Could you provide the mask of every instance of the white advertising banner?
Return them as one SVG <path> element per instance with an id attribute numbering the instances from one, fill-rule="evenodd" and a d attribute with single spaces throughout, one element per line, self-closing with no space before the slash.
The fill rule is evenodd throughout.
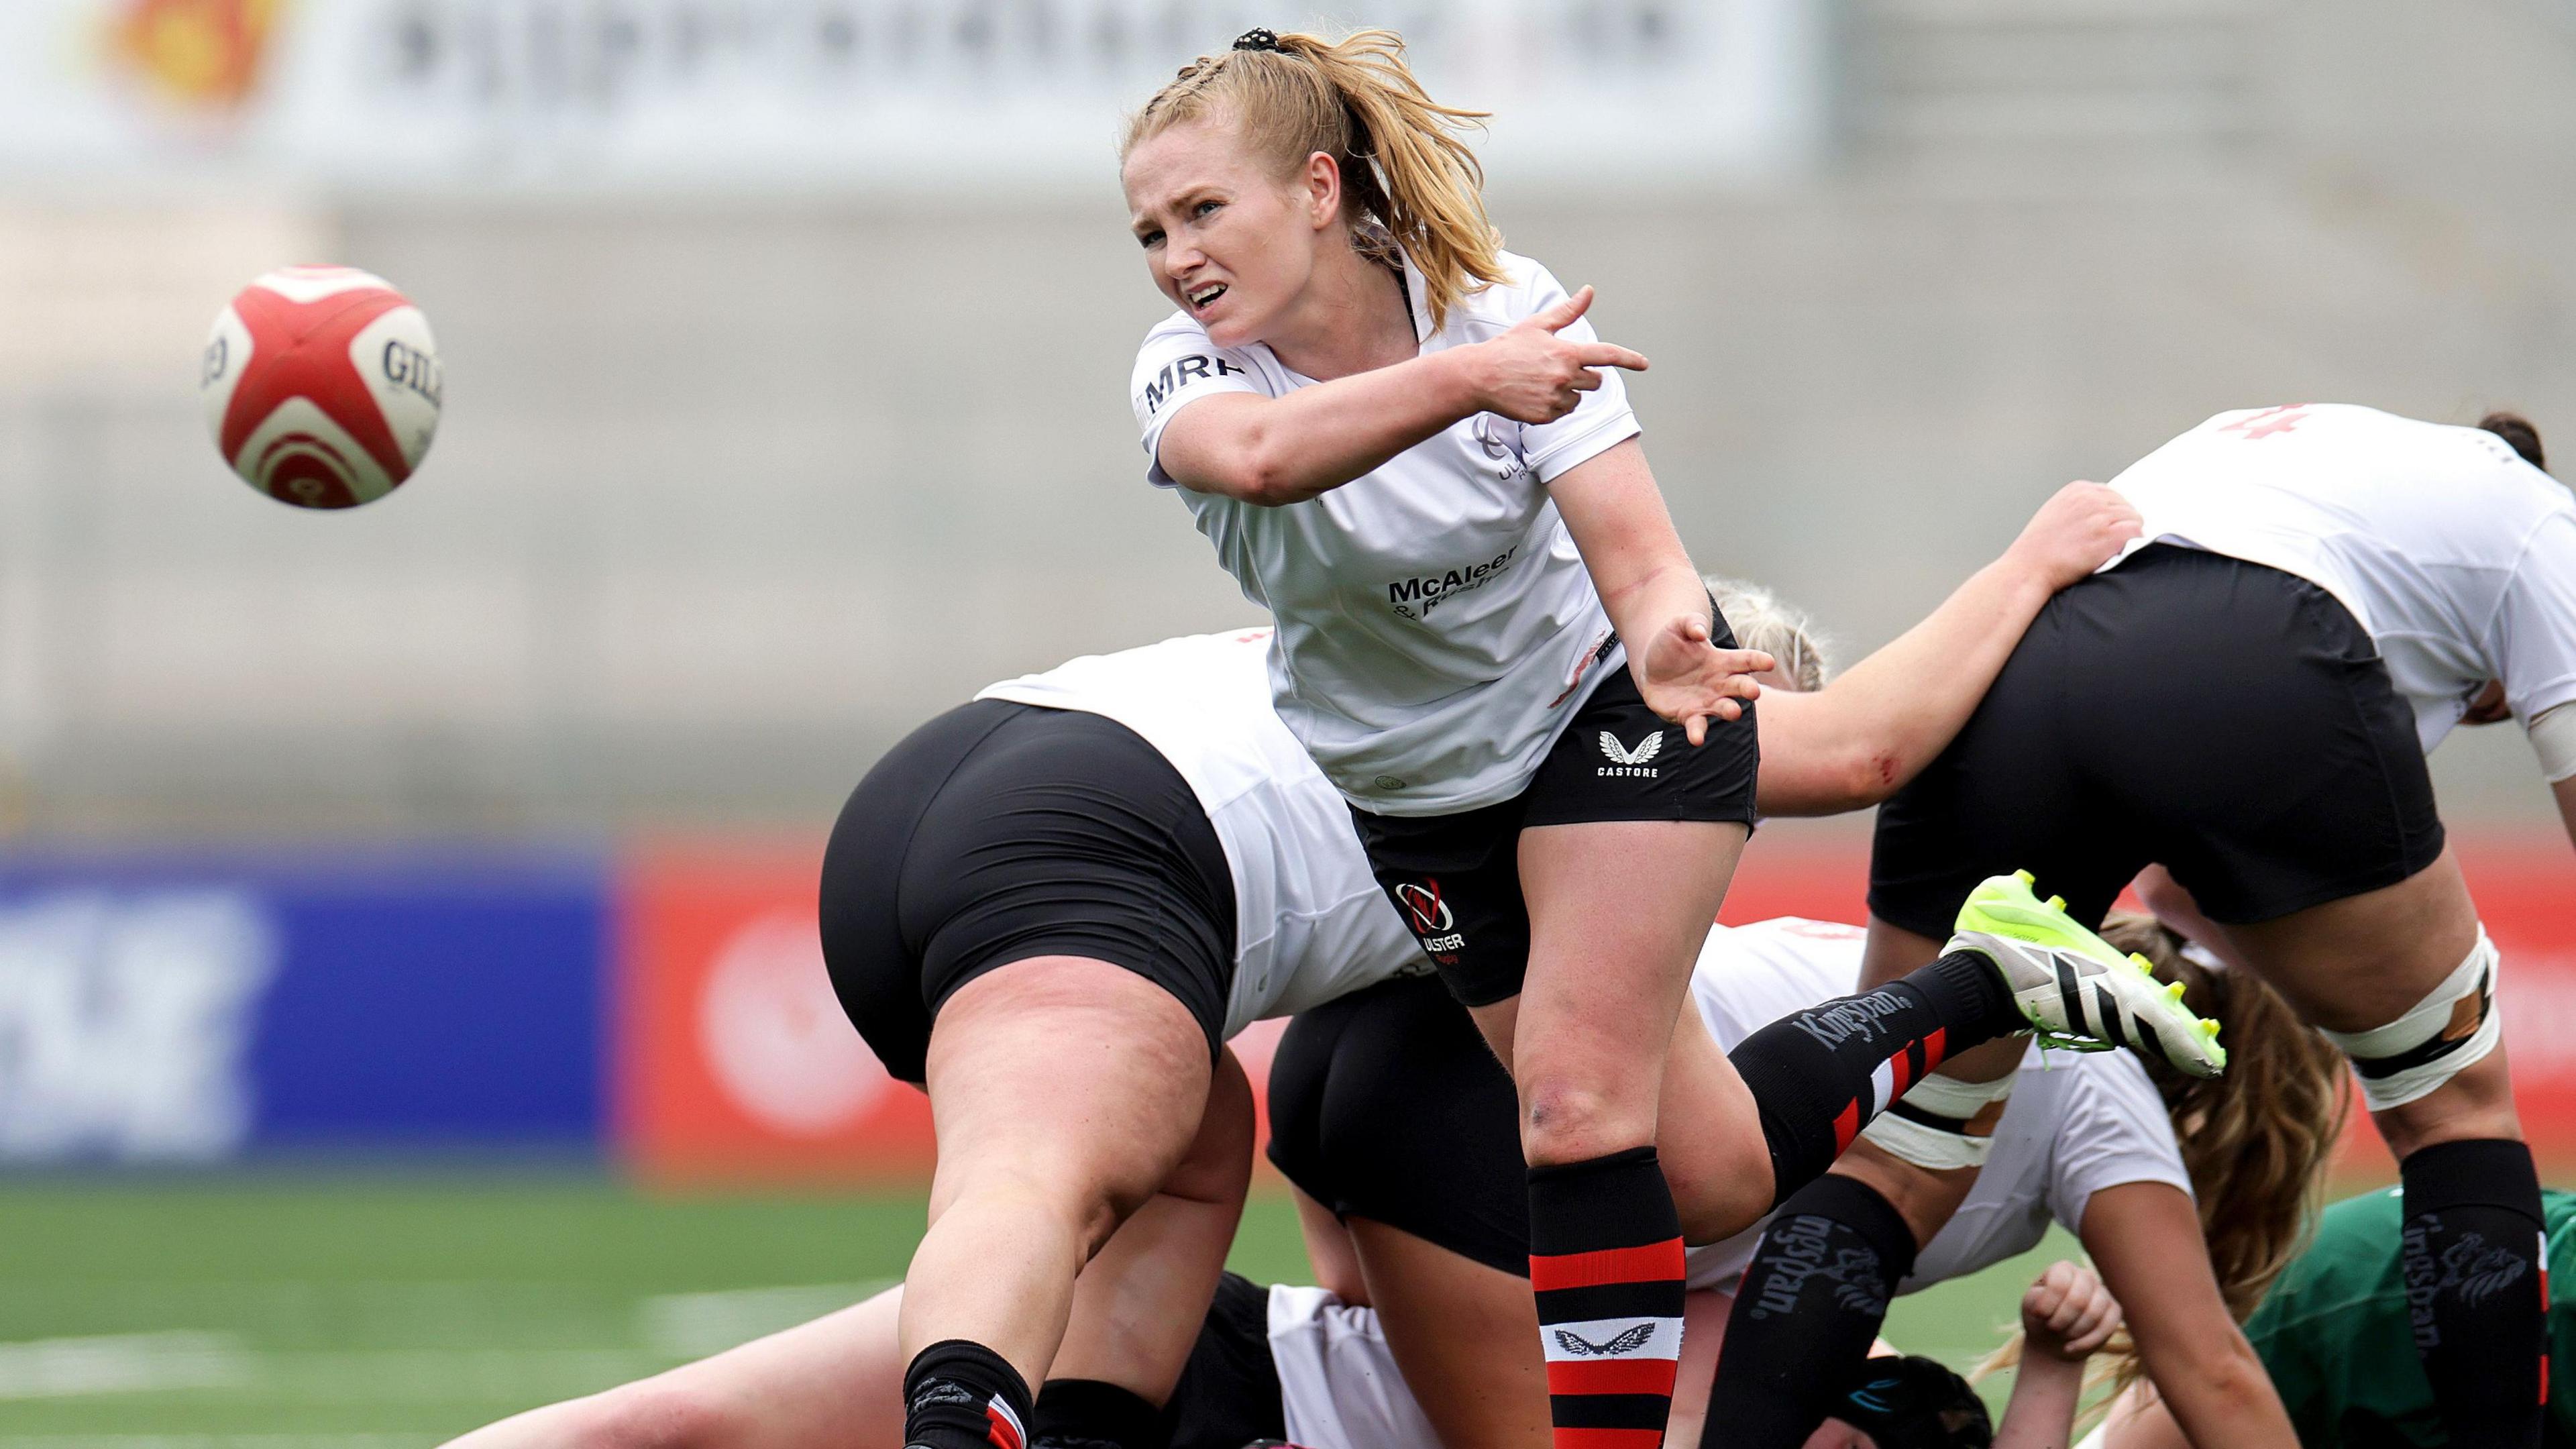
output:
<path id="1" fill-rule="evenodd" d="M 1190 58 L 1255 25 L 1337 31 L 1364 22 L 1402 30 L 1435 96 L 1497 113 L 1485 151 L 1500 180 L 1720 182 L 1796 170 L 1809 159 L 1822 131 L 1822 0 L 1385 0 L 1315 15 L 1310 0 L 1265 4 L 1228 0 L 7 0 L 0 4 L 0 186 L 169 190 L 256 183 L 324 194 L 375 191 L 599 192 L 965 190 L 979 185 L 1098 186 L 1108 173 L 1119 119 Z"/>

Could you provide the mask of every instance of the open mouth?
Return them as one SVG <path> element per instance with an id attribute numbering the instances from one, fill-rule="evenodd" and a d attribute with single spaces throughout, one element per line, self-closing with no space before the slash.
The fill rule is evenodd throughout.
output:
<path id="1" fill-rule="evenodd" d="M 1220 283 L 1210 283 L 1187 291 L 1184 295 L 1190 307 L 1195 311 L 1204 311 L 1229 291 L 1227 285 Z"/>

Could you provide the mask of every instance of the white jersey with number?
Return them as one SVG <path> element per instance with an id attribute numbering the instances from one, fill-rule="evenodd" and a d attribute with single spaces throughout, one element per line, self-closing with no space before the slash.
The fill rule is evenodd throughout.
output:
<path id="1" fill-rule="evenodd" d="M 1371 875 L 1347 807 L 1272 710 L 1265 658 L 1271 631 L 1259 629 L 1177 639 L 1116 653 L 1075 659 L 1053 670 L 993 685 L 977 696 L 1101 715 L 1131 729 L 1174 766 L 1204 807 L 1227 856 L 1235 893 L 1238 962 L 1224 1029 L 1228 1038 L 1255 1020 L 1296 1012 L 1397 975 L 1426 973 L 1430 964 Z"/>
<path id="2" fill-rule="evenodd" d="M 1995 1135 L 1991 1155 L 1965 1202 L 1922 1252 L 1901 1293 L 1978 1271 L 2038 1245 L 2051 1219 L 2076 1232 L 2093 1192 L 2131 1182 L 2161 1182 L 2192 1191 L 2171 1124 L 2158 1092 L 2135 1057 L 2127 1053 L 2042 1052 L 2034 1045 L 2026 1058 Z M 1721 1048 L 1731 1050 L 1754 1031 L 1807 1006 L 1855 992 L 1866 934 L 1852 925 L 1779 917 L 1739 928 L 1717 927 L 1702 950 L 1692 981 L 1694 1000 Z M 1740 1235 L 1688 1252 L 1689 1285 L 1733 1292 L 1768 1218 Z"/>
<path id="3" fill-rule="evenodd" d="M 1523 790 L 1570 717 L 1617 656 L 1599 597 L 1547 491 L 1549 482 L 1639 432 L 1617 370 L 1602 370 L 1602 385 L 1556 423 L 1524 426 L 1484 413 L 1465 419 L 1357 479 L 1305 502 L 1268 508 L 1210 493 L 1176 490 L 1247 596 L 1270 611 L 1279 629 L 1268 664 L 1277 712 L 1336 785 L 1363 809 L 1398 817 L 1449 814 L 1511 798 Z M 1136 362 L 1131 392 L 1153 483 L 1171 486 L 1157 453 L 1164 428 L 1193 401 L 1221 393 L 1279 397 L 1312 385 L 1260 344 L 1220 350 L 1192 318 L 1178 312 L 1149 331 Z M 1508 281 L 1462 298 L 1436 332 L 1429 323 L 1419 274 L 1408 265 L 1406 281 L 1423 354 L 1485 341 L 1567 296 L 1538 263 L 1505 253 Z M 1592 341 L 1591 326 L 1580 319 L 1558 335 Z"/>
<path id="4" fill-rule="evenodd" d="M 2430 752 L 2488 681 L 2501 679 L 2513 713 L 2526 724 L 2552 708 L 2576 700 L 2576 502 L 2565 487 L 2520 458 L 2504 440 L 2483 430 L 2424 423 L 2357 405 L 2317 404 L 2222 413 L 2166 444 L 2111 480 L 2145 519 L 2138 547 L 2161 540 L 2263 564 L 2314 582 L 2344 604 L 2373 638 L 2398 690 L 2414 708 L 2421 747 Z"/>

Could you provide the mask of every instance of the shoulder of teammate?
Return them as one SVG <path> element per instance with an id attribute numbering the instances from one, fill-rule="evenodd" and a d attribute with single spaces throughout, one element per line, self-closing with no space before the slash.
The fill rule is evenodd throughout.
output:
<path id="1" fill-rule="evenodd" d="M 2192 1187 L 2163 1098 L 2134 1056 L 2112 1051 L 2052 1058 L 2050 1066 L 2066 1076 L 2057 1100 L 2060 1114 L 2054 1128 L 2047 1187 L 2051 1215 L 2071 1230 L 2078 1227 L 2092 1193 L 2134 1182 L 2161 1182 L 2191 1194 Z"/>
<path id="2" fill-rule="evenodd" d="M 1131 404 L 1150 453 L 1161 428 L 1184 403 L 1217 392 L 1269 392 L 1269 373 L 1245 348 L 1218 348 L 1199 324 L 1177 311 L 1151 328 L 1141 343 L 1131 375 Z"/>

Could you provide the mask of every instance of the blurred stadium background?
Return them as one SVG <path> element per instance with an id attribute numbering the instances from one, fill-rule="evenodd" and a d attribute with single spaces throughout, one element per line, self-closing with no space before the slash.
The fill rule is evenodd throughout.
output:
<path id="1" fill-rule="evenodd" d="M 1180 511 L 1145 487 L 1122 394 L 1135 341 L 1161 310 L 1129 248 L 1111 154 L 1116 117 L 1173 67 L 1251 24 L 1396 24 L 1443 98 L 1495 106 L 1493 206 L 1511 244 L 1602 290 L 1601 329 L 1657 359 L 1635 390 L 1667 494 L 1704 565 L 1770 582 L 1820 614 L 1854 658 L 1920 616 L 2065 478 L 2099 477 L 2219 408 L 2334 397 L 2457 422 L 2509 405 L 2576 439 L 2576 0 L 1396 0 L 1334 9 L 1178 0 L 9 0 L 0 6 L 0 1446 L 413 1445 L 795 1321 L 899 1273 L 917 1226 L 926 1114 L 874 1068 L 823 992 L 812 941 L 812 861 L 838 800 L 886 743 L 984 683 L 1081 653 L 1251 620 Z M 253 274 L 290 261 L 344 261 L 386 274 L 428 311 L 448 365 L 447 416 L 423 477 L 355 515 L 293 515 L 231 481 L 205 439 L 191 384 L 207 320 Z M 2561 1165 L 2576 1156 L 2576 871 L 2517 731 L 2455 735 L 2435 773 L 2499 941 L 2528 1118 Z M 1766 829 L 1729 913 L 1857 916 L 1866 821 Z M 1900 1308 L 1895 1337 L 1963 1359 L 1986 1346 L 2019 1282 L 1999 1278 Z M 1241 1259 L 1257 1276 L 1303 1277 L 1291 1224 L 1258 1201 Z"/>

